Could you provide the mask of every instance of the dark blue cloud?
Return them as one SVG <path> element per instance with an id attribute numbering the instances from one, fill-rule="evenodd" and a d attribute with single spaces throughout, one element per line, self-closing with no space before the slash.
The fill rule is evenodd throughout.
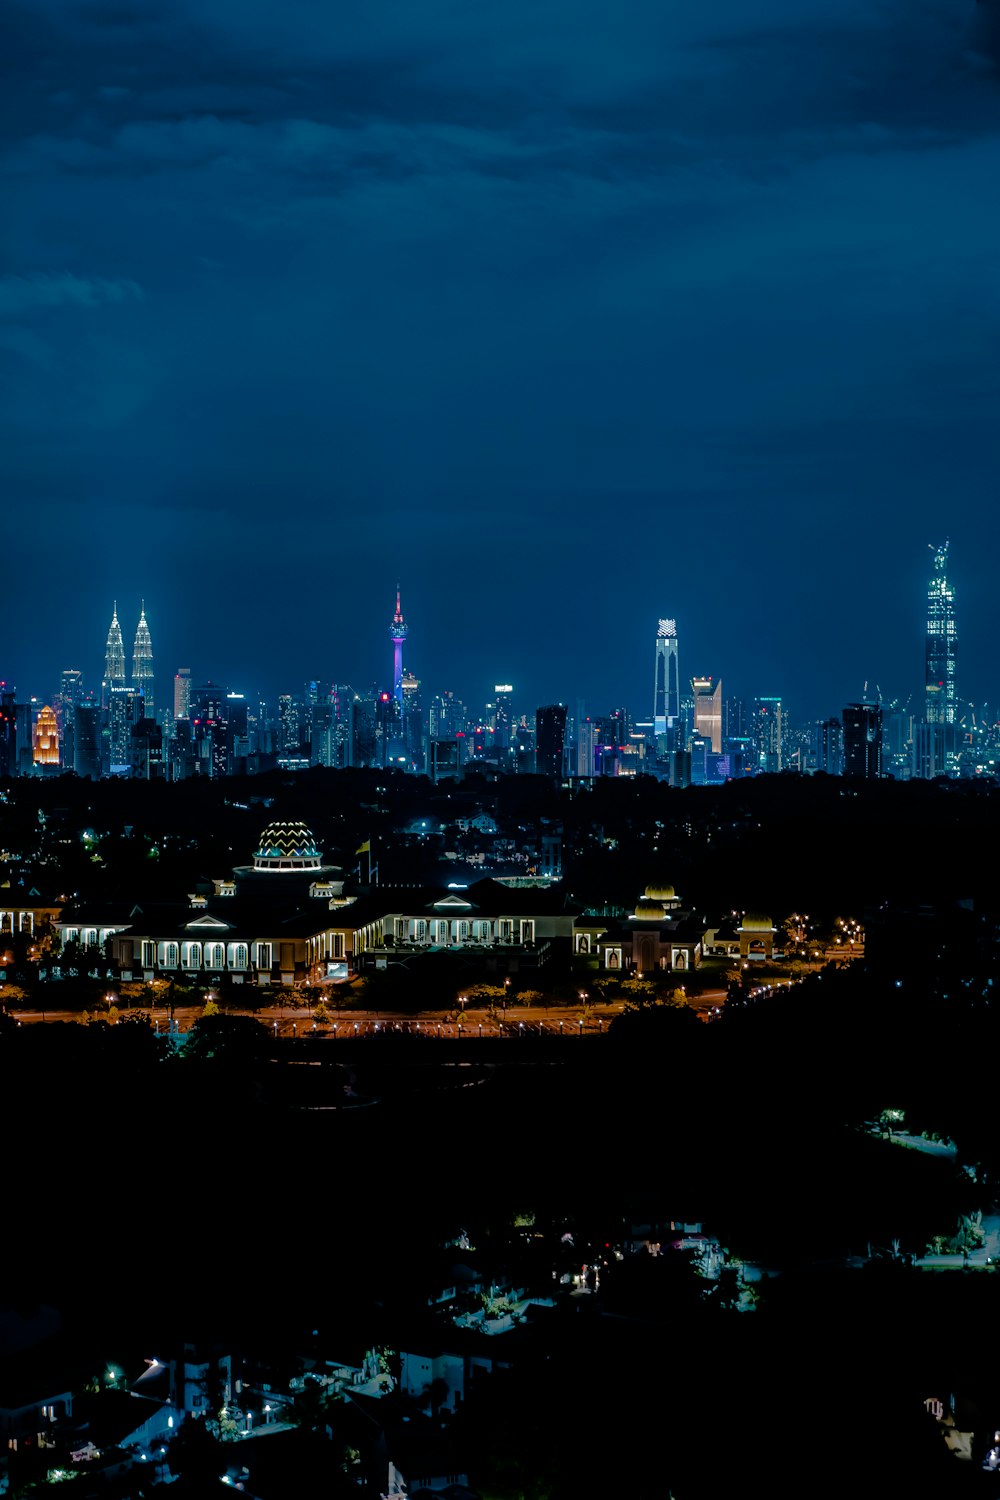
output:
<path id="1" fill-rule="evenodd" d="M 680 618 L 687 668 L 718 672 L 743 692 L 782 691 L 803 715 L 834 709 L 869 676 L 904 694 L 918 679 L 925 542 L 950 530 L 963 605 L 962 681 L 970 696 L 994 696 L 985 619 L 994 518 L 1000 89 L 995 8 L 948 0 L 901 4 L 723 0 L 709 9 L 648 4 L 384 5 L 335 14 L 311 3 L 88 6 L 37 0 L 10 21 L 0 359 L 7 397 L 0 439 L 10 547 L 28 557 L 40 546 L 64 608 L 22 630 L 30 582 L 6 595 L 7 675 L 45 694 L 68 652 L 96 674 L 111 596 L 146 595 L 159 661 L 270 690 L 316 674 L 364 683 L 384 669 L 384 619 L 397 573 L 406 583 L 413 660 L 431 691 L 448 684 L 476 698 L 500 677 L 521 683 L 527 702 L 559 696 L 647 705 L 650 625 L 661 612 Z"/>

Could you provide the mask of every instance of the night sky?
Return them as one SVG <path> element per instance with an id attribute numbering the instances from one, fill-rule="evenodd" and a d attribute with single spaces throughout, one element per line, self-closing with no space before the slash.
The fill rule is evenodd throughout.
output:
<path id="1" fill-rule="evenodd" d="M 248 692 L 297 691 L 309 676 L 365 686 L 390 674 L 388 626 L 398 576 L 412 635 L 406 658 L 429 694 L 449 687 L 477 705 L 501 679 L 515 684 L 518 708 L 581 695 L 594 714 L 620 702 L 649 713 L 657 616 L 678 618 L 682 673 L 721 673 L 728 693 L 782 693 L 795 718 L 834 712 L 876 680 L 888 696 L 920 693 L 928 545 L 950 534 L 960 625 L 959 696 L 997 699 L 993 654 L 1000 412 L 1000 5 L 959 0 L 718 0 L 710 7 L 649 0 L 394 0 L 329 6 L 316 0 L 34 0 L 6 8 L 0 340 L 4 570 L 0 671 L 25 693 L 52 694 L 62 667 L 81 667 L 96 687 L 115 596 L 129 650 L 142 595 L 153 635 L 161 703 L 178 664 Z"/>

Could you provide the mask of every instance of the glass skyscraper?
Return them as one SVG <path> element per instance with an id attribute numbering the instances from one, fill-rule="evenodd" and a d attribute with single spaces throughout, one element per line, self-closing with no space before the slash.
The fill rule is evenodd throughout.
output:
<path id="1" fill-rule="evenodd" d="M 676 622 L 672 619 L 659 619 L 656 642 L 653 719 L 654 735 L 658 737 L 666 734 L 677 725 L 680 714 L 679 655 Z"/>
<path id="2" fill-rule="evenodd" d="M 947 575 L 947 565 L 949 544 L 947 540 L 944 544 L 932 549 L 934 556 L 933 572 L 928 587 L 925 686 L 925 714 L 927 724 L 954 724 L 956 720 L 956 673 L 957 639 L 954 592 Z"/>

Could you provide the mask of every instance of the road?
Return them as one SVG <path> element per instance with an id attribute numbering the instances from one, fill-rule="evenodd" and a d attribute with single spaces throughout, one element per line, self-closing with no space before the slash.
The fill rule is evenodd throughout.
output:
<path id="1" fill-rule="evenodd" d="M 494 1015 L 485 1009 L 467 1008 L 462 1015 L 451 1009 L 424 1011 L 418 1017 L 400 1012 L 382 1012 L 356 1008 L 336 1008 L 331 1005 L 332 1021 L 326 1029 L 336 1035 L 369 1035 L 387 1029 L 445 1037 L 484 1037 L 534 1035 L 569 1037 L 605 1033 L 612 1019 L 624 1009 L 621 1001 L 589 1007 L 578 1005 L 545 1008 L 510 1005 Z M 280 1037 L 302 1036 L 315 1029 L 311 1007 L 263 1006 L 256 1010 L 226 1006 L 225 1014 L 253 1015 Z M 78 1013 L 64 1010 L 37 1011 L 25 1009 L 10 1010 L 22 1024 L 33 1024 L 78 1021 Z M 726 991 L 718 989 L 691 996 L 689 1003 L 703 1021 L 709 1021 L 725 1001 Z M 174 1006 L 174 1021 L 179 1031 L 187 1032 L 203 1012 L 200 1006 Z M 164 1007 L 140 1008 L 128 1013 L 120 1005 L 119 1014 L 138 1013 L 149 1017 L 157 1031 L 167 1031 L 170 1012 Z M 100 1012 L 93 1012 L 94 1019 L 100 1019 Z"/>

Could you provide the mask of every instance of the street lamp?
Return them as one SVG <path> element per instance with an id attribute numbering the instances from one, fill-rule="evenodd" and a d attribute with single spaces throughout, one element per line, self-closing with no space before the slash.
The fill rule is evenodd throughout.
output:
<path id="1" fill-rule="evenodd" d="M 462 995 L 458 997 L 458 1002 L 462 1010 L 461 1012 L 464 1017 L 466 1002 L 467 1004 L 467 996 Z"/>

